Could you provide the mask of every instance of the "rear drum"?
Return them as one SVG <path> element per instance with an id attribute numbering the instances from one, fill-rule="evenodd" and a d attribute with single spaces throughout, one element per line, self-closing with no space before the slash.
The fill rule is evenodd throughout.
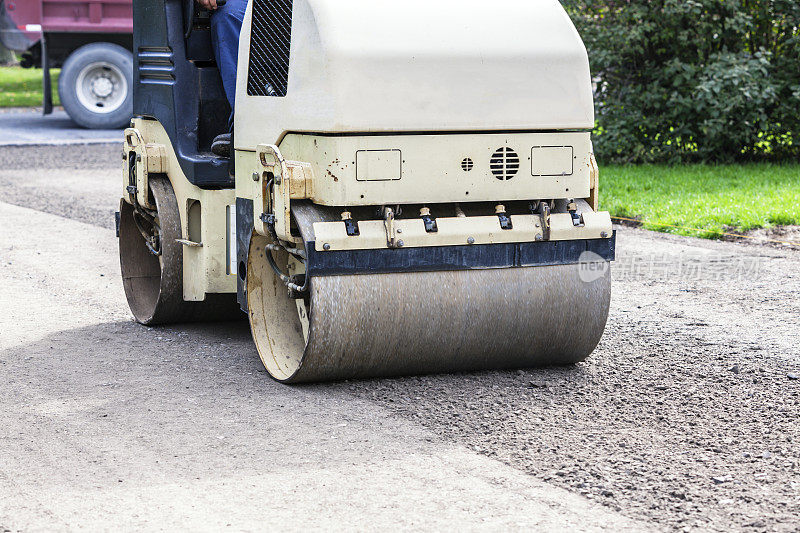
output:
<path id="1" fill-rule="evenodd" d="M 145 325 L 211 320 L 232 320 L 242 318 L 234 294 L 209 294 L 203 302 L 188 302 L 183 300 L 183 245 L 175 241 L 182 236 L 177 201 L 168 178 L 152 176 L 149 181 L 150 188 L 157 210 L 153 213 L 136 209 L 125 201 L 121 201 L 119 233 L 120 261 L 124 288 L 129 306 L 136 320 Z"/>

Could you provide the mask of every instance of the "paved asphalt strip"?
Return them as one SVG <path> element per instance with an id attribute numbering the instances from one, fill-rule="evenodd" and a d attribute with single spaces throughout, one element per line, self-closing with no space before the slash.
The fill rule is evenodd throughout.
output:
<path id="1" fill-rule="evenodd" d="M 50 115 L 44 116 L 39 109 L 15 109 L 13 110 L 0 110 L 0 146 L 39 145 L 60 145 L 105 143 L 122 142 L 122 130 L 96 130 L 86 129 L 76 125 L 62 109 L 57 109 Z"/>

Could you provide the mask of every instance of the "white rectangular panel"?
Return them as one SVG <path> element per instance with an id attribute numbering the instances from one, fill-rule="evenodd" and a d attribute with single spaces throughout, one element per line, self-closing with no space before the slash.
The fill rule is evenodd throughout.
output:
<path id="1" fill-rule="evenodd" d="M 402 158 L 401 151 L 396 149 L 390 150 L 360 150 L 356 152 L 356 181 L 378 181 L 397 180 L 401 179 L 402 171 Z"/>
<path id="2" fill-rule="evenodd" d="M 572 146 L 534 146 L 531 150 L 531 174 L 534 176 L 570 176 L 573 174 L 574 162 L 574 150 Z"/>

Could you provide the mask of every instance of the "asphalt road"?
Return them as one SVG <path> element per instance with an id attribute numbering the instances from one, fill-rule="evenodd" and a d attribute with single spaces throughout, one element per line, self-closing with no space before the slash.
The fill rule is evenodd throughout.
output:
<path id="1" fill-rule="evenodd" d="M 82 128 L 73 122 L 62 108 L 57 108 L 51 115 L 43 116 L 40 109 L 0 109 L 0 146 L 29 145 L 36 145 L 40 144 L 53 145 L 106 143 L 114 142 L 122 138 L 122 130 L 94 130 Z"/>
<path id="2" fill-rule="evenodd" d="M 147 329 L 132 322 L 121 291 L 112 218 L 117 203 L 120 174 L 119 145 L 61 149 L 0 147 L 0 384 L 0 531 L 103 529 L 285 529 L 690 530 L 797 531 L 800 508 L 800 296 L 799 250 L 704 241 L 620 228 L 610 323 L 598 349 L 587 362 L 569 368 L 414 377 L 289 387 L 271 381 L 261 367 L 245 322 Z"/>

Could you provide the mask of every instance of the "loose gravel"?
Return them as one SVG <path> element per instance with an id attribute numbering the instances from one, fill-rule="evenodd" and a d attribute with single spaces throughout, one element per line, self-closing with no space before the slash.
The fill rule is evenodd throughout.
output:
<path id="1" fill-rule="evenodd" d="M 667 236 L 625 227 L 618 236 L 620 253 L 607 330 L 595 353 L 586 362 L 566 368 L 419 377 L 350 383 L 351 393 L 383 404 L 399 416 L 411 418 L 439 434 L 525 471 L 546 482 L 573 490 L 634 518 L 645 519 L 672 529 L 728 531 L 735 529 L 794 531 L 800 530 L 800 306 L 799 252 Z M 638 257 L 640 265 L 659 261 L 660 275 L 654 276 L 653 268 L 630 272 Z"/>
<path id="2" fill-rule="evenodd" d="M 4 202 L 25 207 L 106 228 L 114 228 L 114 211 L 118 211 L 123 167 L 121 158 L 122 142 L 118 144 L 98 144 L 55 146 L 0 146 L 0 197 Z"/>

